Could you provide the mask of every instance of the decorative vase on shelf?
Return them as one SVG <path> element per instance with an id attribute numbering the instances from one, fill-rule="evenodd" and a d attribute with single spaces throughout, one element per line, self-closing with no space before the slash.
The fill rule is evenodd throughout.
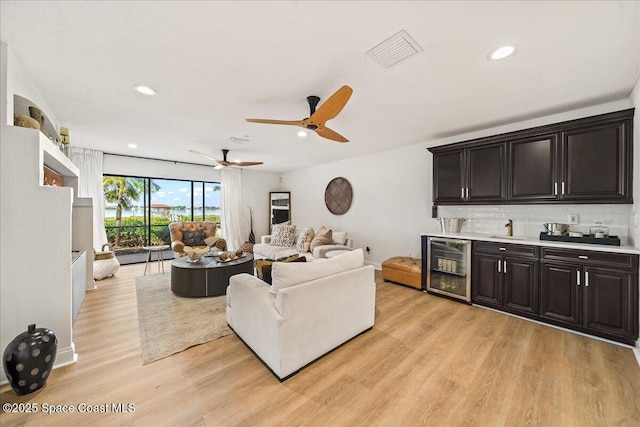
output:
<path id="1" fill-rule="evenodd" d="M 40 109 L 36 108 L 37 107 L 30 106 L 29 109 L 30 116 L 36 120 L 40 123 L 40 129 L 43 129 L 44 127 L 45 118 Z"/>
<path id="2" fill-rule="evenodd" d="M 45 384 L 55 361 L 57 346 L 57 339 L 53 331 L 45 328 L 36 328 L 36 324 L 29 324 L 28 330 L 15 337 L 6 348 L 3 355 L 3 366 L 8 380 L 14 391 L 19 395 L 23 395 L 31 393 L 42 388 Z"/>

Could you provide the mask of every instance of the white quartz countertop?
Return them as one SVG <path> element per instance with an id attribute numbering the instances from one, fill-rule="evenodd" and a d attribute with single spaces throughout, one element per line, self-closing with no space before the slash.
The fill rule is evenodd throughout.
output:
<path id="1" fill-rule="evenodd" d="M 452 233 L 444 234 L 440 231 L 433 232 L 425 232 L 421 235 L 426 236 L 449 238 L 494 242 L 516 244 L 522 244 L 549 247 L 583 250 L 617 253 L 640 254 L 640 249 L 635 247 L 623 244 L 619 246 L 566 242 L 540 240 L 539 237 L 515 236 L 511 237 L 476 233 Z"/>

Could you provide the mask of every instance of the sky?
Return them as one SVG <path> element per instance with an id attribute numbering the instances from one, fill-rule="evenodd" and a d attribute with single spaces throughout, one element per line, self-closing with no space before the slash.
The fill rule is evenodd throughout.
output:
<path id="1" fill-rule="evenodd" d="M 151 204 L 164 204 L 172 206 L 191 206 L 191 181 L 185 181 L 158 179 L 151 180 L 160 187 L 156 192 L 152 193 L 151 198 Z M 205 205 L 209 207 L 220 207 L 220 191 L 214 191 L 214 187 L 221 185 L 217 183 L 205 183 Z M 202 206 L 202 183 L 194 183 L 194 206 Z M 139 206 L 143 206 L 145 200 L 141 197 L 134 205 Z M 115 206 L 115 204 L 107 202 L 105 206 Z"/>
<path id="2" fill-rule="evenodd" d="M 151 194 L 151 204 L 159 203 L 174 206 L 191 206 L 191 182 L 187 181 L 153 179 L 152 181 L 160 186 L 160 189 Z M 220 184 L 206 183 L 204 191 L 205 193 L 205 205 L 219 207 L 220 205 L 220 191 L 213 191 L 215 187 Z M 202 184 L 194 186 L 194 205 L 199 207 L 202 203 Z"/>

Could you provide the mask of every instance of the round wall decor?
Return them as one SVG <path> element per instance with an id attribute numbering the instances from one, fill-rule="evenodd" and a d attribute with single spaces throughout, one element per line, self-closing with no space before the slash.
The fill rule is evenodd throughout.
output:
<path id="1" fill-rule="evenodd" d="M 348 180 L 342 177 L 337 177 L 330 181 L 325 190 L 325 204 L 330 212 L 336 215 L 342 215 L 348 211 L 352 202 L 353 192 L 351 185 Z"/>

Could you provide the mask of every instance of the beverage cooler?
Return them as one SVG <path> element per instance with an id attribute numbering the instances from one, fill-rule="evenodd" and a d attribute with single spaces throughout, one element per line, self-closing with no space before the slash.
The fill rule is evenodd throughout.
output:
<path id="1" fill-rule="evenodd" d="M 443 295 L 470 303 L 471 297 L 470 289 L 471 279 L 471 242 L 467 240 L 429 236 L 422 236 L 423 242 L 422 248 L 423 254 L 423 286 L 427 292 Z"/>

